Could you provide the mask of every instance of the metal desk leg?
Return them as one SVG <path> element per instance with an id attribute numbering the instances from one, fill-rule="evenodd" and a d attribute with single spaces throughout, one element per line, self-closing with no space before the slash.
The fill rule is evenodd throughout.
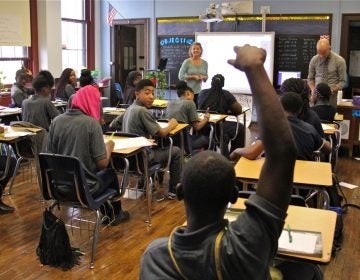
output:
<path id="1" fill-rule="evenodd" d="M 220 149 L 222 156 L 224 153 L 224 140 L 223 133 L 224 135 L 223 128 L 223 122 L 222 120 L 219 124 L 220 132 Z"/>
<path id="2" fill-rule="evenodd" d="M 142 151 L 144 166 L 144 178 L 146 186 L 147 204 L 147 220 L 144 221 L 149 225 L 147 226 L 151 226 L 151 217 L 152 199 L 152 192 L 151 187 L 149 182 L 148 167 L 148 162 L 147 153 L 145 149 L 142 150 Z"/>

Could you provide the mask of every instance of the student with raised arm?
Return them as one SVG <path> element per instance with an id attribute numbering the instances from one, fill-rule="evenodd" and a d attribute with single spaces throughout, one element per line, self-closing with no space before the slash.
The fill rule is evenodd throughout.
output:
<path id="1" fill-rule="evenodd" d="M 267 53 L 262 49 L 246 45 L 242 47 L 235 47 L 236 59 L 228 62 L 235 67 L 245 72 L 250 84 L 257 110 L 261 136 L 263 140 L 267 156 L 260 175 L 257 192 L 246 201 L 246 209 L 232 224 L 223 219 L 227 204 L 236 202 L 238 193 L 235 183 L 235 174 L 233 165 L 222 156 L 216 153 L 208 151 L 196 155 L 185 166 L 181 179 L 181 184 L 177 188 L 177 196 L 184 199 L 187 221 L 187 226 L 176 228 L 169 238 L 159 239 L 150 244 L 143 255 L 140 274 L 141 279 L 269 279 L 269 267 L 277 250 L 277 242 L 283 227 L 292 188 L 293 173 L 296 156 L 296 147 L 284 112 L 263 66 Z"/>

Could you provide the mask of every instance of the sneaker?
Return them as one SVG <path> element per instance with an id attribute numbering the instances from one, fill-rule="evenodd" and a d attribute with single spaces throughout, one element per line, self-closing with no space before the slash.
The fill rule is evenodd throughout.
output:
<path id="1" fill-rule="evenodd" d="M 176 198 L 176 194 L 172 192 L 168 192 L 168 194 L 167 198 L 170 200 L 175 200 Z"/>
<path id="2" fill-rule="evenodd" d="M 111 226 L 115 226 L 125 221 L 129 220 L 130 216 L 128 211 L 124 211 L 122 210 L 109 225 Z"/>

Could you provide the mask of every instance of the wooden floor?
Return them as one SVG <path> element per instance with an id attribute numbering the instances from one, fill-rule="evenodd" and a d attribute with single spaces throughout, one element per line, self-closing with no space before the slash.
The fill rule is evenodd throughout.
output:
<path id="1" fill-rule="evenodd" d="M 39 192 L 34 178 L 32 183 L 23 175 L 19 173 L 11 196 L 3 197 L 3 201 L 17 208 L 14 213 L 0 216 L 0 279 L 58 279 L 62 278 L 73 279 L 138 279 L 140 259 L 143 252 L 150 241 L 162 236 L 168 236 L 172 229 L 185 221 L 183 203 L 176 201 L 166 201 L 155 203 L 153 211 L 153 224 L 150 228 L 144 223 L 145 217 L 145 204 L 143 199 L 123 199 L 123 207 L 131 213 L 131 220 L 115 227 L 102 226 L 97 249 L 95 266 L 93 270 L 89 269 L 90 243 L 87 233 L 83 231 L 80 237 L 77 232 L 70 236 L 73 246 L 78 246 L 87 253 L 81 260 L 80 265 L 76 266 L 70 271 L 65 272 L 58 269 L 40 265 L 35 253 L 39 238 L 41 226 L 42 210 L 39 200 Z M 346 279 L 360 280 L 360 210 L 351 208 L 344 217 L 344 238 L 342 250 L 333 258 L 330 264 L 321 266 L 325 273 L 325 279 L 333 280 Z M 339 158 L 338 173 L 340 180 L 354 184 L 360 185 L 360 162 L 347 158 Z M 344 189 L 349 203 L 360 204 L 360 188 L 353 190 Z M 27 168 L 23 168 L 23 173 L 27 173 Z"/>

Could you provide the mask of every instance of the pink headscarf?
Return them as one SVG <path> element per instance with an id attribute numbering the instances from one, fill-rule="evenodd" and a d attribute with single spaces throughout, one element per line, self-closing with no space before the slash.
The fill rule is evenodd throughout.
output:
<path id="1" fill-rule="evenodd" d="M 81 88 L 77 91 L 72 100 L 72 105 L 70 106 L 74 109 L 80 109 L 83 113 L 96 119 L 96 120 L 100 120 L 100 94 L 99 90 L 95 87 L 91 85 L 87 85 L 87 86 Z"/>

